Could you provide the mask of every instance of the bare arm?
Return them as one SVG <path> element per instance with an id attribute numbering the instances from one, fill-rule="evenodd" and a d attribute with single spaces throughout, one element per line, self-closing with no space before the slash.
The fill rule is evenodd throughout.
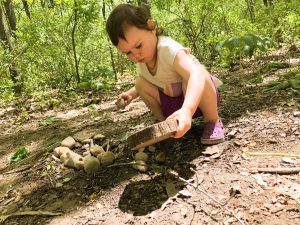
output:
<path id="1" fill-rule="evenodd" d="M 185 99 L 183 105 L 181 109 L 173 113 L 170 117 L 178 120 L 178 129 L 175 135 L 176 138 L 182 137 L 191 127 L 192 117 L 200 103 L 206 80 L 207 77 L 209 77 L 209 73 L 201 66 L 194 63 L 190 57 L 182 50 L 176 55 L 174 63 L 173 65 L 176 71 L 181 75 L 183 79 L 183 83 L 186 84 L 186 90 L 182 90 L 185 92 Z"/>

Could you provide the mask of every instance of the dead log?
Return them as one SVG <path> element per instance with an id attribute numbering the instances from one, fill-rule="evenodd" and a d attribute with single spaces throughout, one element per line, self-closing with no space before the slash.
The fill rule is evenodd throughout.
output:
<path id="1" fill-rule="evenodd" d="M 161 141 L 171 137 L 172 135 L 176 133 L 177 129 L 177 120 L 173 119 L 169 119 L 164 121 L 163 121 L 147 127 L 135 133 L 128 137 L 128 144 L 129 148 L 133 150 L 137 150 L 143 148 Z"/>

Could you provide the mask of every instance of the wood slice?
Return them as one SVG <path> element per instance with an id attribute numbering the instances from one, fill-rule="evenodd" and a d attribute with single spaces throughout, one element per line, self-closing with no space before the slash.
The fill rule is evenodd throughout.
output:
<path id="1" fill-rule="evenodd" d="M 133 150 L 137 150 L 141 148 L 143 148 L 161 141 L 171 137 L 172 135 L 176 133 L 177 129 L 177 120 L 173 119 L 170 119 L 163 121 L 147 127 L 135 133 L 128 137 L 128 143 L 129 147 Z"/>

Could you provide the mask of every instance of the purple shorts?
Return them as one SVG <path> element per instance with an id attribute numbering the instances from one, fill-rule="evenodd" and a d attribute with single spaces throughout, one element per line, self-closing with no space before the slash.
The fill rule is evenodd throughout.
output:
<path id="1" fill-rule="evenodd" d="M 176 97 L 171 97 L 164 94 L 160 89 L 159 92 L 160 99 L 163 115 L 166 118 L 182 107 L 184 100 L 184 96 L 182 93 L 181 95 Z M 200 109 L 198 107 L 195 113 L 194 112 L 193 118 L 195 118 L 199 117 L 203 115 Z M 214 81 L 212 80 L 214 84 L 216 90 L 217 96 L 217 105 L 220 101 L 220 93 Z"/>

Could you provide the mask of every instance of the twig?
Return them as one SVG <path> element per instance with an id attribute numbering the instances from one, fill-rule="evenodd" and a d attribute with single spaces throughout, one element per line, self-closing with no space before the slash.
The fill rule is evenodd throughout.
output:
<path id="1" fill-rule="evenodd" d="M 196 206 L 195 205 L 190 203 L 190 206 L 191 204 L 193 208 L 193 212 L 192 217 L 190 221 L 189 225 L 193 225 L 192 224 L 194 220 L 195 214 L 195 208 Z"/>
<path id="2" fill-rule="evenodd" d="M 262 153 L 263 152 L 250 152 L 245 148 L 242 149 L 243 154 L 247 157 L 254 156 L 274 156 L 287 157 L 296 158 L 300 158 L 300 155 L 295 154 L 283 153 L 266 152 Z"/>
<path id="3" fill-rule="evenodd" d="M 295 167 L 291 168 L 254 168 L 250 169 L 250 172 L 253 173 L 258 173 L 256 172 L 260 173 L 260 172 L 264 173 L 268 173 L 285 174 L 290 174 L 299 173 L 300 171 L 300 167 Z"/>
<path id="4" fill-rule="evenodd" d="M 22 172 L 31 168 L 33 166 L 29 165 L 26 165 L 25 167 L 17 169 L 3 173 L 4 174 L 6 175 L 7 174 L 17 173 Z"/>
<path id="5" fill-rule="evenodd" d="M 212 196 L 200 188 L 196 186 L 195 186 L 191 183 L 178 175 L 175 171 L 169 171 L 169 173 L 175 176 L 182 181 L 189 185 L 193 187 L 197 190 L 204 194 L 211 199 L 217 203 L 228 212 L 234 216 L 238 221 L 240 224 L 245 225 L 243 221 L 239 218 L 229 209 L 216 199 Z"/>
<path id="6" fill-rule="evenodd" d="M 7 218 L 14 216 L 18 216 L 35 215 L 52 216 L 61 215 L 61 213 L 55 213 L 47 211 L 26 211 L 22 212 L 17 212 L 10 214 L 4 215 L 0 215 L 0 222 L 4 222 Z"/>
<path id="7" fill-rule="evenodd" d="M 131 162 L 125 163 L 115 163 L 111 165 L 106 166 L 109 167 L 113 167 L 122 166 L 129 165 L 133 165 L 140 164 L 134 161 Z"/>

